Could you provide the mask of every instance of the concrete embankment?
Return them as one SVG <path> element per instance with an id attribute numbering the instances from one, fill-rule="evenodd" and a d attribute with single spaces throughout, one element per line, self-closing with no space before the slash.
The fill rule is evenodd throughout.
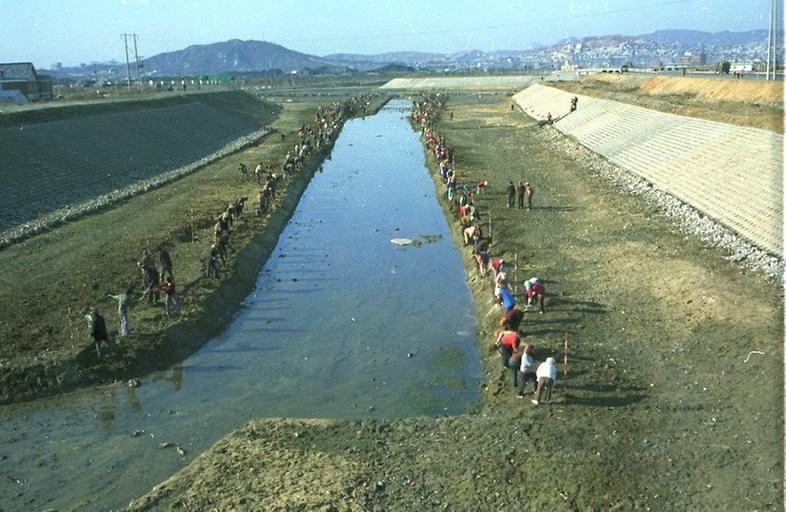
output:
<path id="1" fill-rule="evenodd" d="M 570 113 L 570 100 L 575 94 L 536 84 L 515 95 L 514 100 L 524 112 L 536 119 L 544 121 L 551 112 L 557 129 L 618 166 L 641 177 L 659 189 L 675 197 L 729 228 L 761 249 L 773 255 L 780 255 L 783 247 L 783 204 L 783 136 L 766 130 L 738 126 L 670 114 L 618 102 L 580 95 L 577 110 Z"/>
<path id="2" fill-rule="evenodd" d="M 383 85 L 380 89 L 421 90 L 467 90 L 471 91 L 484 90 L 514 90 L 531 84 L 538 77 L 527 75 L 516 75 L 512 76 L 459 77 L 396 78 Z"/>
<path id="3" fill-rule="evenodd" d="M 4 186 L 0 193 L 0 228 L 9 228 L 58 209 L 78 211 L 85 202 L 104 195 L 115 194 L 135 183 L 155 180 L 160 175 L 189 166 L 218 152 L 240 139 L 251 137 L 276 117 L 280 108 L 239 91 L 192 95 L 166 99 L 64 107 L 9 114 L 0 118 L 0 160 L 4 169 Z"/>

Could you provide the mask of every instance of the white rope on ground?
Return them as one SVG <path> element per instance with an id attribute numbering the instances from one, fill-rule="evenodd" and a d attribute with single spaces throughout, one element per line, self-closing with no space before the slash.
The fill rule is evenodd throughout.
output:
<path id="1" fill-rule="evenodd" d="M 745 359 L 744 362 L 747 363 L 752 355 L 755 354 L 766 355 L 765 352 L 759 351 L 751 351 Z"/>

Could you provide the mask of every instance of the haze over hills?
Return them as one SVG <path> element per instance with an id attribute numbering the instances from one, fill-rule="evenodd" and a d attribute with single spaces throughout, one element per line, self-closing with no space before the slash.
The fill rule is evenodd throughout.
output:
<path id="1" fill-rule="evenodd" d="M 766 30 L 712 33 L 688 30 L 661 30 L 637 36 L 611 35 L 565 39 L 553 45 L 520 50 L 481 51 L 475 50 L 452 53 L 440 53 L 413 51 L 389 52 L 371 55 L 336 53 L 320 57 L 295 51 L 271 42 L 233 39 L 223 42 L 190 46 L 182 50 L 155 55 L 143 61 L 145 77 L 159 77 L 251 73 L 290 73 L 308 71 L 321 73 L 366 72 L 393 65 L 404 67 L 387 69 L 445 70 L 536 69 L 553 69 L 567 63 L 582 67 L 618 66 L 624 64 L 646 67 L 662 64 L 679 64 L 686 55 L 693 55 L 703 64 L 709 65 L 722 60 L 737 62 L 750 62 L 766 57 Z M 75 68 L 64 68 L 62 73 L 74 75 L 105 75 L 111 67 L 117 76 L 121 76 L 124 65 L 115 63 Z"/>

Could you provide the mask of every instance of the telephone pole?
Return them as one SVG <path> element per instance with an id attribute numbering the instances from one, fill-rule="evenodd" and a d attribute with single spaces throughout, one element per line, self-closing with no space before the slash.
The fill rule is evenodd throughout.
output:
<path id="1" fill-rule="evenodd" d="M 777 31 L 777 5 L 776 0 L 771 0 L 768 31 L 767 50 L 766 80 L 776 80 L 777 60 L 778 53 L 777 50 L 777 42 L 778 38 Z"/>
<path id="2" fill-rule="evenodd" d="M 137 47 L 138 34 L 132 34 L 134 42 L 134 50 L 136 63 L 137 73 L 137 79 L 139 84 L 140 92 L 143 88 L 141 70 L 142 66 L 141 65 Z"/>
<path id="3" fill-rule="evenodd" d="M 124 40 L 125 50 L 126 61 L 127 73 L 127 86 L 130 90 L 131 85 L 130 64 L 129 60 L 128 43 L 128 37 L 130 34 L 123 33 L 122 36 Z"/>

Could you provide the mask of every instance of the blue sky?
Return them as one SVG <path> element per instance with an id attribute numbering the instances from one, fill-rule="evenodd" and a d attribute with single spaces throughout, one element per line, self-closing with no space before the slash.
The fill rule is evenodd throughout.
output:
<path id="1" fill-rule="evenodd" d="M 352 1 L 306 0 L 0 0 L 4 21 L 4 32 L 0 40 L 0 61 L 32 61 L 38 68 L 48 68 L 55 62 L 71 65 L 114 59 L 125 60 L 121 33 L 139 33 L 139 52 L 144 56 L 181 49 L 192 44 L 203 44 L 236 38 L 266 40 L 300 51 L 320 55 L 332 53 L 376 53 L 407 50 L 446 52 L 476 49 L 484 50 L 523 49 L 536 44 L 550 44 L 567 37 L 612 34 L 641 34 L 660 29 L 678 28 L 709 31 L 763 29 L 767 27 L 770 0 L 494 0 L 480 1 L 458 0 L 358 0 Z"/>

